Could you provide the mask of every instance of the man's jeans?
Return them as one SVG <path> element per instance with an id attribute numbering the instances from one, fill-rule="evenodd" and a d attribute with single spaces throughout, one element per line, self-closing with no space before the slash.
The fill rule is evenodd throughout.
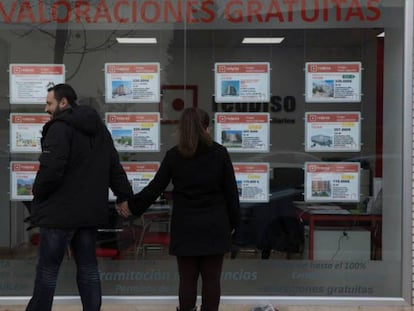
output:
<path id="1" fill-rule="evenodd" d="M 62 229 L 40 228 L 40 239 L 38 264 L 36 270 L 36 275 L 34 291 L 33 295 L 27 307 L 26 311 L 51 311 L 59 268 L 66 253 L 69 245 L 70 245 L 77 268 L 76 280 L 84 311 L 99 311 L 101 304 L 101 289 L 100 280 L 95 250 L 97 234 L 97 230 L 92 228 L 72 229 Z"/>

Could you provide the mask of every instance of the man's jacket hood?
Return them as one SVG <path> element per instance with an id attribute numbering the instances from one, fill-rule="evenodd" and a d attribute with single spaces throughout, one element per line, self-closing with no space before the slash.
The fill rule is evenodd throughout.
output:
<path id="1" fill-rule="evenodd" d="M 99 116 L 96 111 L 92 108 L 88 106 L 78 106 L 79 105 L 66 109 L 60 112 L 45 126 L 44 131 L 47 131 L 51 124 L 57 121 L 63 121 L 69 124 L 78 130 L 88 135 L 95 135 L 101 128 L 102 122 Z"/>

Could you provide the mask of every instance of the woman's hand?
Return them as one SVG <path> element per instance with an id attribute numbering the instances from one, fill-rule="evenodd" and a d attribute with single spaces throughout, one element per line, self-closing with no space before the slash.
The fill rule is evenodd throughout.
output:
<path id="1" fill-rule="evenodd" d="M 115 207 L 119 215 L 125 218 L 127 218 L 133 214 L 131 212 L 128 205 L 128 201 L 124 201 L 124 202 L 119 203 L 115 205 Z"/>

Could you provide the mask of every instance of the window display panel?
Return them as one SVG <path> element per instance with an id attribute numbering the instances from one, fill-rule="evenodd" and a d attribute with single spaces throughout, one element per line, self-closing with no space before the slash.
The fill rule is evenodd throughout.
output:
<path id="1" fill-rule="evenodd" d="M 394 241 L 402 241 L 401 216 L 404 208 L 401 181 L 403 177 L 402 119 L 404 108 L 401 86 L 404 69 L 402 61 L 404 6 L 389 2 L 380 8 L 375 2 L 357 7 L 355 0 L 339 8 L 334 5 L 298 11 L 293 6 L 284 13 L 263 4 L 252 14 L 238 2 L 225 1 L 213 9 L 208 4 L 194 16 L 201 23 L 188 25 L 148 22 L 148 29 L 128 30 L 126 25 L 115 31 L 106 22 L 105 27 L 69 27 L 64 35 L 49 26 L 46 31 L 34 28 L 30 33 L 19 29 L 0 29 L 0 46 L 4 71 L 0 75 L 0 91 L 8 93 L 9 75 L 6 71 L 10 64 L 48 64 L 52 58 L 58 64 L 64 64 L 66 81 L 78 91 L 80 104 L 90 105 L 97 109 L 104 121 L 105 114 L 160 113 L 160 150 L 141 152 L 123 151 L 120 155 L 122 162 L 161 162 L 166 151 L 176 144 L 176 122 L 185 107 L 199 107 L 209 112 L 212 120 L 215 113 L 235 114 L 264 113 L 269 115 L 269 148 L 258 152 L 229 152 L 233 163 L 268 163 L 268 199 L 257 202 L 242 202 L 240 226 L 233 236 L 232 250 L 225 258 L 222 276 L 222 295 L 243 296 L 381 297 L 401 297 L 401 265 L 402 244 Z M 177 295 L 178 278 L 175 258 L 169 255 L 165 240 L 151 241 L 142 252 L 143 223 L 138 219 L 124 220 L 114 214 L 110 225 L 99 232 L 99 264 L 103 295 L 136 296 Z M 10 208 L 1 211 L 4 233 L 10 237 L 1 246 L 15 250 L 14 256 L 1 259 L 0 274 L 5 276 L 0 292 L 2 296 L 27 296 L 31 294 L 38 245 L 36 240 L 37 228 L 27 231 L 23 220 L 28 214 L 23 200 L 15 200 L 8 194 L 5 202 L 9 202 Z M 262 101 L 226 100 L 217 100 L 214 67 L 218 63 L 268 63 L 269 97 Z M 105 99 L 110 93 L 105 82 L 105 64 L 159 64 L 160 98 L 155 102 L 122 101 L 119 95 L 114 102 Z M 339 184 L 355 175 L 359 181 L 351 185 L 357 196 L 351 200 L 305 200 L 306 163 L 356 164 L 360 171 L 341 175 Z M 314 92 L 306 93 L 307 64 L 350 63 L 358 64 L 356 91 L 351 100 L 325 97 L 323 101 L 313 100 Z M 343 116 L 356 115 L 352 120 L 334 120 L 333 128 L 352 129 L 354 145 L 345 148 L 340 144 L 330 151 L 328 147 L 311 150 L 313 141 L 306 136 L 307 114 Z M 168 192 L 148 212 L 156 215 L 154 231 L 168 236 L 172 202 Z M 56 294 L 65 296 L 77 294 L 72 262 L 63 262 Z M 9 98 L 1 97 L 0 106 L 6 115 L 45 112 L 42 105 L 23 104 L 11 105 Z M 10 153 L 8 147 L 1 155 L 2 167 L 10 169 L 11 162 L 38 161 L 38 153 Z M 121 45 L 116 37 L 156 37 L 156 45 Z M 284 37 L 281 44 L 242 44 L 243 37 Z M 0 138 L 7 142 L 10 138 L 10 125 L 1 124 Z M 341 71 L 335 79 L 343 88 L 350 73 Z M 321 119 L 311 125 L 326 130 L 327 125 Z M 10 185 L 10 175 L 0 174 L 3 184 Z M 11 223 L 10 210 L 15 211 L 20 219 Z M 32 46 L 37 46 L 31 54 L 23 53 Z M 376 38 L 384 30 L 388 39 Z M 250 81 L 244 86 L 255 85 L 261 81 Z M 379 83 L 381 72 L 385 78 L 384 84 Z M 318 136 L 319 130 L 313 127 L 311 132 Z M 388 100 L 380 101 L 379 92 Z"/>
<path id="2" fill-rule="evenodd" d="M 351 152 L 360 151 L 360 135 L 361 130 L 360 121 L 361 117 L 359 112 L 321 112 L 319 113 L 307 112 L 305 116 L 305 150 L 308 152 L 328 152 L 347 151 Z"/>
<path id="3" fill-rule="evenodd" d="M 65 70 L 64 65 L 36 64 L 11 64 L 9 69 L 10 75 L 10 103 L 13 104 L 36 103 L 42 104 L 44 102 L 43 95 L 46 90 L 56 84 L 65 82 L 64 76 Z"/>

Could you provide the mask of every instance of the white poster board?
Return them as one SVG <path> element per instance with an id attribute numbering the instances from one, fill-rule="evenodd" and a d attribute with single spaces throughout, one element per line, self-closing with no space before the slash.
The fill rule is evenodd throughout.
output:
<path id="1" fill-rule="evenodd" d="M 31 201 L 33 198 L 32 189 L 35 178 L 40 165 L 40 163 L 35 161 L 11 161 L 10 164 L 10 199 L 20 201 Z"/>
<path id="2" fill-rule="evenodd" d="M 16 113 L 10 113 L 10 153 L 24 153 L 41 152 L 41 146 L 40 142 L 41 136 L 41 132 L 44 124 L 50 120 L 50 115 L 46 114 Z"/>
<path id="3" fill-rule="evenodd" d="M 132 187 L 134 193 L 138 193 L 140 191 L 149 184 L 149 183 L 154 177 L 159 168 L 160 164 L 159 162 L 122 162 L 121 164 L 126 172 L 128 179 Z M 109 191 L 109 201 L 115 201 L 116 198 L 110 188 Z"/>
<path id="4" fill-rule="evenodd" d="M 312 202 L 360 202 L 360 162 L 307 162 L 305 165 L 305 201 Z"/>
<path id="5" fill-rule="evenodd" d="M 306 103 L 317 102 L 321 103 L 326 102 L 361 102 L 361 62 L 307 62 L 305 69 L 305 99 Z"/>
<path id="6" fill-rule="evenodd" d="M 157 111 L 153 113 L 105 113 L 105 119 L 106 125 L 112 136 L 116 149 L 121 152 L 156 152 L 160 151 L 160 115 Z"/>
<path id="7" fill-rule="evenodd" d="M 9 64 L 9 80 L 10 104 L 46 104 L 47 89 L 57 84 L 64 83 L 65 81 L 65 65 L 61 64 Z"/>
<path id="8" fill-rule="evenodd" d="M 270 130 L 270 117 L 269 113 L 215 113 L 215 140 L 227 148 L 229 152 L 269 152 Z"/>
<path id="9" fill-rule="evenodd" d="M 266 62 L 244 62 L 240 63 L 215 63 L 215 103 L 232 103 L 237 102 L 242 103 L 265 102 L 270 102 L 270 64 Z"/>
<path id="10" fill-rule="evenodd" d="M 305 151 L 310 152 L 359 152 L 361 149 L 361 144 L 360 140 L 361 134 L 361 119 L 360 112 L 307 112 L 305 115 Z"/>
<path id="11" fill-rule="evenodd" d="M 105 99 L 106 103 L 160 103 L 160 67 L 159 63 L 105 63 Z"/>
<path id="12" fill-rule="evenodd" d="M 269 202 L 269 163 L 233 163 L 234 170 L 239 194 L 239 198 L 240 202 Z"/>

